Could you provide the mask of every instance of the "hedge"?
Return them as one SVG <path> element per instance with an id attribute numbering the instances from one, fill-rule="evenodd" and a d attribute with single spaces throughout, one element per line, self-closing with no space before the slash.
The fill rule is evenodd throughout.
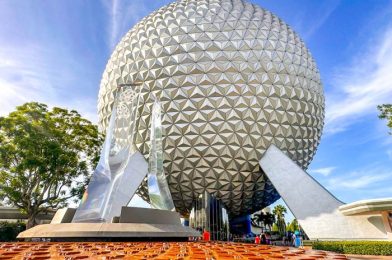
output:
<path id="1" fill-rule="evenodd" d="M 3 221 L 1 222 L 0 223 L 0 242 L 2 242 L 15 241 L 18 234 L 26 229 L 26 227 L 25 223 L 21 222 L 9 222 Z"/>
<path id="2" fill-rule="evenodd" d="M 334 252 L 346 254 L 370 255 L 392 255 L 392 242 L 384 241 L 314 241 L 312 248 L 318 250 L 332 251 Z"/>

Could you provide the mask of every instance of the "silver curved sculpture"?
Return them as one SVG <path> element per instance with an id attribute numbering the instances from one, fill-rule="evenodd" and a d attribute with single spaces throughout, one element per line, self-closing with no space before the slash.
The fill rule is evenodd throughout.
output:
<path id="1" fill-rule="evenodd" d="M 168 210 L 175 210 L 174 204 L 166 178 L 164 171 L 163 164 L 162 136 L 161 111 L 161 104 L 158 98 L 152 93 L 152 97 L 154 101 L 152 109 L 152 114 L 150 130 L 150 147 L 149 162 L 148 185 L 148 191 L 149 195 L 150 203 L 154 208 Z"/>
<path id="2" fill-rule="evenodd" d="M 110 222 L 114 216 L 119 216 L 122 206 L 126 206 L 133 196 L 140 184 L 148 173 L 148 165 L 143 156 L 136 150 L 133 142 L 136 122 L 135 121 L 141 88 L 132 88 L 120 87 L 117 92 L 111 116 L 99 162 L 93 174 L 85 193 L 72 221 L 75 222 Z"/>

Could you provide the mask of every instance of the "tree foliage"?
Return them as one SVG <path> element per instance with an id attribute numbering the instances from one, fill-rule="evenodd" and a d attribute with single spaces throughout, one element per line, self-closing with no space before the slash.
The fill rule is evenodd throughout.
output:
<path id="1" fill-rule="evenodd" d="M 262 232 L 264 232 L 264 229 L 268 227 L 268 228 L 270 231 L 273 224 L 275 221 L 275 216 L 269 212 L 265 212 L 261 211 L 259 213 L 255 213 L 251 219 L 251 224 L 254 226 L 262 229 Z"/>
<path id="2" fill-rule="evenodd" d="M 51 208 L 56 208 L 66 206 L 68 200 L 81 195 L 88 176 L 98 160 L 99 151 L 103 138 L 99 135 L 97 127 L 87 120 L 83 118 L 75 110 L 68 110 L 56 107 L 49 111 L 45 104 L 31 102 L 20 106 L 6 117 L 0 117 L 0 198 L 5 204 L 17 207 L 29 217 L 27 225 L 28 228 L 34 225 L 37 214 Z"/>
<path id="3" fill-rule="evenodd" d="M 275 222 L 272 226 L 272 231 L 277 232 L 279 232 L 279 229 L 276 223 Z"/>
<path id="4" fill-rule="evenodd" d="M 272 226 L 275 222 L 275 215 L 271 214 L 270 212 L 266 212 L 265 214 L 264 221 L 264 225 L 270 228 L 268 229 L 271 230 L 272 228 Z"/>
<path id="5" fill-rule="evenodd" d="M 14 222 L 0 221 L 0 242 L 5 242 L 16 241 L 16 238 L 18 234 L 26 229 L 26 227 L 25 223 L 18 221 L 19 222 Z"/>
<path id="6" fill-rule="evenodd" d="M 263 228 L 264 223 L 265 213 L 262 211 L 258 212 L 260 213 L 255 213 L 251 219 L 251 224 L 256 227 L 261 228 Z"/>
<path id="7" fill-rule="evenodd" d="M 386 119 L 387 121 L 387 126 L 392 129 L 392 104 L 382 104 L 384 105 L 380 105 L 376 108 L 378 108 L 380 112 L 379 117 L 381 119 Z M 392 132 L 389 133 L 392 134 Z"/>
<path id="8" fill-rule="evenodd" d="M 297 219 L 293 219 L 293 221 L 292 222 L 287 224 L 286 230 L 289 231 L 294 232 L 298 230 L 300 230 L 299 225 Z"/>
<path id="9" fill-rule="evenodd" d="M 278 230 L 280 234 L 280 235 L 284 235 L 286 226 L 284 215 L 287 211 L 286 207 L 285 207 L 282 205 L 276 205 L 273 210 L 273 214 L 275 215 L 276 219 L 276 223 Z"/>

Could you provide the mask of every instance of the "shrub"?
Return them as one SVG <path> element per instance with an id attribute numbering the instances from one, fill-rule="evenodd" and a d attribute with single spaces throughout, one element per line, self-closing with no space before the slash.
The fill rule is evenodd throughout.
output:
<path id="1" fill-rule="evenodd" d="M 313 244 L 313 249 L 330 251 L 347 254 L 370 255 L 392 255 L 392 242 L 386 241 L 315 241 Z"/>
<path id="2" fill-rule="evenodd" d="M 26 227 L 25 223 L 21 222 L 9 222 L 3 221 L 1 222 L 0 223 L 0 242 L 2 242 L 15 241 L 18 234 L 26 229 Z"/>

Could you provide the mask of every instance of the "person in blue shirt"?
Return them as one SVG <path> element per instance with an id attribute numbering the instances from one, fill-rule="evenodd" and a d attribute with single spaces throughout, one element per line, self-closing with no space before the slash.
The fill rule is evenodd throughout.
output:
<path id="1" fill-rule="evenodd" d="M 302 247 L 302 239 L 301 232 L 297 230 L 295 232 L 295 244 L 294 242 L 295 247 Z"/>

